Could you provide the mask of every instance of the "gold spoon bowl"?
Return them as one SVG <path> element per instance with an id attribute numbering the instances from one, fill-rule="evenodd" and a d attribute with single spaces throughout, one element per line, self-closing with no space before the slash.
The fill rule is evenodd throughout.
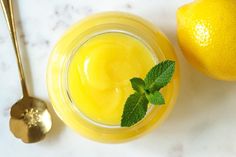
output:
<path id="1" fill-rule="evenodd" d="M 13 105 L 11 109 L 10 116 L 11 114 L 10 123 L 10 128 L 11 132 L 13 132 L 16 137 L 21 139 L 23 142 L 28 143 L 32 143 L 37 142 L 44 138 L 47 132 L 51 129 L 52 123 L 50 115 L 44 102 L 36 98 L 30 97 L 22 97 L 24 98 L 20 100 Z"/>

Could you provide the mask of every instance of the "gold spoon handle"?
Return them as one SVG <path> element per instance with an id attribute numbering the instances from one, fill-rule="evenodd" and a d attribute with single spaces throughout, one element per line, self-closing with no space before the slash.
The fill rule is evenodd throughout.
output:
<path id="1" fill-rule="evenodd" d="M 20 78 L 22 88 L 23 96 L 28 96 L 27 86 L 26 86 L 22 63 L 20 55 L 20 51 L 19 46 L 17 40 L 16 28 L 15 26 L 13 8 L 13 4 L 12 0 L 0 0 L 1 2 L 2 8 L 5 16 L 6 22 L 7 20 L 7 25 L 10 32 L 11 39 L 13 44 L 16 56 Z"/>

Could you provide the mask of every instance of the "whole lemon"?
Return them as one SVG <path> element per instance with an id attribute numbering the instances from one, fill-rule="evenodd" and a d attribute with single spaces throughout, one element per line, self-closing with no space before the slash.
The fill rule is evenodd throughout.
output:
<path id="1" fill-rule="evenodd" d="M 195 67 L 209 76 L 216 79 L 222 80 L 226 80 L 231 81 L 236 80 L 236 0 L 195 0 L 194 2 L 190 3 L 179 8 L 177 12 L 177 33 L 180 46 L 185 56 L 190 63 Z"/>

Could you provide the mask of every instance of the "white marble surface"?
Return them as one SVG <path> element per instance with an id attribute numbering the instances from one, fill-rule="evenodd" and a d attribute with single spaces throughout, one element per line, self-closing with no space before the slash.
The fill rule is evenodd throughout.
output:
<path id="1" fill-rule="evenodd" d="M 16 64 L 14 55 L 7 28 L 1 10 L 0 13 L 0 156 L 5 157 L 25 157 L 30 156 L 39 157 L 43 156 L 48 157 L 52 156 L 63 157 L 98 157 L 121 156 L 126 157 L 131 156 L 142 157 L 140 156 L 151 157 L 236 157 L 236 82 L 225 82 L 213 80 L 204 76 L 192 68 L 185 60 L 177 44 L 175 31 L 176 27 L 175 16 L 175 12 L 178 7 L 191 0 L 119 0 L 48 0 L 18 0 L 18 6 L 19 16 L 21 20 L 18 20 L 17 25 L 24 33 L 20 33 L 20 37 L 23 42 L 22 46 L 25 69 L 29 83 L 31 94 L 46 100 L 48 99 L 45 81 L 45 73 L 48 57 L 53 46 L 67 28 L 74 23 L 92 13 L 110 10 L 115 10 L 131 12 L 141 16 L 149 20 L 159 27 L 169 38 L 174 45 L 181 64 L 181 75 L 182 73 L 180 94 L 175 108 L 165 123 L 151 133 L 135 141 L 123 144 L 114 145 L 97 143 L 86 139 L 75 133 L 64 125 L 62 122 L 55 117 L 55 124 L 52 131 L 45 140 L 40 143 L 27 145 L 16 139 L 12 135 L 9 131 L 8 125 L 9 115 L 9 109 L 12 104 L 21 97 L 21 93 Z"/>

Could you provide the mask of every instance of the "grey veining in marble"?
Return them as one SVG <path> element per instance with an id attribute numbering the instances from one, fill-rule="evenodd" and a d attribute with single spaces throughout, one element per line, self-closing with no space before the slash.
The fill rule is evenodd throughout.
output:
<path id="1" fill-rule="evenodd" d="M 52 131 L 46 139 L 39 144 L 26 145 L 15 139 L 9 131 L 8 127 L 9 111 L 10 105 L 21 97 L 21 93 L 14 53 L 12 47 L 3 15 L 0 8 L 0 156 L 5 157 L 26 157 L 30 156 L 39 157 L 43 156 L 72 157 L 107 157 L 111 156 L 116 157 L 131 157 L 129 156 L 144 157 L 236 157 L 236 100 L 235 96 L 236 90 L 236 82 L 226 82 L 213 80 L 201 74 L 192 68 L 185 60 L 178 46 L 176 36 L 176 24 L 175 13 L 177 8 L 191 0 L 116 0 L 25 0 L 18 0 L 17 28 L 20 30 L 19 37 L 21 41 L 22 52 L 30 93 L 47 101 L 49 101 L 47 94 L 46 83 L 46 71 L 47 63 L 50 52 L 55 44 L 65 31 L 73 24 L 79 21 L 83 18 L 91 14 L 103 11 L 125 11 L 139 15 L 150 21 L 164 32 L 173 44 L 181 64 L 181 84 L 180 93 L 175 108 L 168 118 L 161 126 L 142 138 L 128 143 L 115 145 L 97 143 L 86 139 L 71 130 L 67 127 L 58 119 L 54 117 L 55 124 Z"/>

